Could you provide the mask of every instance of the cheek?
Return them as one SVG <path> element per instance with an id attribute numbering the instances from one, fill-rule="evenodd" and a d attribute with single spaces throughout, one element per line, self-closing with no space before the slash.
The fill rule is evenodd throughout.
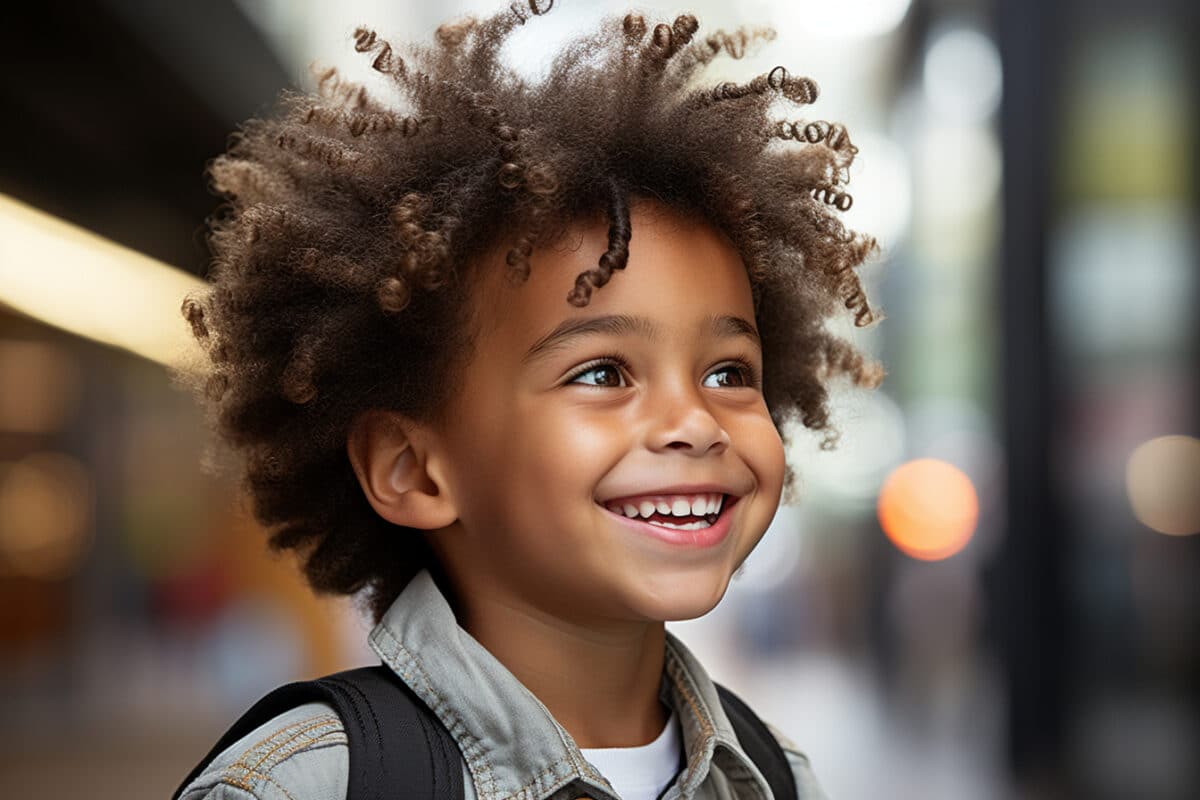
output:
<path id="1" fill-rule="evenodd" d="M 603 415 L 589 413 L 579 406 L 551 404 L 539 396 L 514 398 L 511 402 L 495 401 L 477 416 L 464 418 L 464 423 L 455 429 L 453 458 L 463 494 L 460 500 L 471 519 L 490 519 L 494 525 L 506 517 L 519 528 L 561 516 L 565 509 L 579 509 L 579 499 L 591 500 L 598 482 L 619 459 L 626 444 L 626 426 Z"/>
<path id="2" fill-rule="evenodd" d="M 571 484 L 568 491 L 575 493 L 586 492 L 589 496 L 604 473 L 619 457 L 625 442 L 622 425 L 610 415 L 589 414 L 584 408 L 569 405 L 561 406 L 541 402 L 532 404 L 521 416 L 525 423 L 519 436 L 522 468 L 532 479 L 560 484 Z"/>
<path id="3" fill-rule="evenodd" d="M 774 494 L 777 503 L 781 495 L 786 465 L 786 461 L 783 443 L 778 432 L 768 416 L 760 419 L 747 431 L 746 445 L 743 449 L 748 463 L 758 478 L 761 491 L 766 494 Z"/>

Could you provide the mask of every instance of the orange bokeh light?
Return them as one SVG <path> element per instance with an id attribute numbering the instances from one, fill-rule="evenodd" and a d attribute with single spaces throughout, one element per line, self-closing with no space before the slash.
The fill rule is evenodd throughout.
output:
<path id="1" fill-rule="evenodd" d="M 935 459 L 919 459 L 899 465 L 885 481 L 879 494 L 877 510 L 880 523 L 887 536 L 898 549 L 910 557 L 927 561 L 944 559 L 962 550 L 975 531 L 978 518 L 978 501 L 975 487 L 961 470 L 946 462 Z"/>
<path id="2" fill-rule="evenodd" d="M 1131 453 L 1126 466 L 1126 489 L 1133 512 L 1137 519 L 1153 530 L 1170 535 L 1191 535 L 1200 532 L 1200 438 L 1183 435 L 1170 435 L 1158 437 L 1142 443 Z"/>

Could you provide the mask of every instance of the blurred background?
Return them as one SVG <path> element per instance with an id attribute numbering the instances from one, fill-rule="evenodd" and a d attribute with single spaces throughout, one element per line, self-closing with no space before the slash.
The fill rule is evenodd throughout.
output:
<path id="1" fill-rule="evenodd" d="M 852 174 L 850 224 L 879 236 L 884 254 L 863 270 L 871 299 L 889 318 L 869 330 L 845 332 L 885 361 L 890 374 L 879 392 L 837 394 L 838 450 L 825 453 L 801 430 L 791 443 L 802 486 L 714 613 L 673 627 L 711 669 L 803 747 L 831 798 L 1200 798 L 1200 362 L 1197 357 L 1200 11 L 1188 0 L 793 0 L 738 2 L 639 3 L 662 20 L 693 9 L 706 29 L 769 22 L 779 38 L 743 61 L 716 60 L 707 77 L 744 80 L 781 62 L 823 87 L 813 116 L 845 122 L 861 152 Z M 0 38 L 0 482 L 0 797 L 165 797 L 232 719 L 273 685 L 373 661 L 363 642 L 368 626 L 349 601 L 311 597 L 290 560 L 271 558 L 231 479 L 202 470 L 205 427 L 191 396 L 172 386 L 166 366 L 187 357 L 189 342 L 178 304 L 206 273 L 203 219 L 217 206 L 202 173 L 239 122 L 265 110 L 281 87 L 311 87 L 310 60 L 374 81 L 350 42 L 358 23 L 402 39 L 427 38 L 446 17 L 498 8 L 480 0 L 429 3 L 301 0 L 46 2 L 10 7 Z M 534 28 L 563 37 L 624 4 L 561 0 Z M 546 55 L 518 35 L 509 54 L 518 70 L 536 70 Z"/>

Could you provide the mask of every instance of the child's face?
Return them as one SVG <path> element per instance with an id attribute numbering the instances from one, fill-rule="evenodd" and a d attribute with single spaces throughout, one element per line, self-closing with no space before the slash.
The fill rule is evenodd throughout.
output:
<path id="1" fill-rule="evenodd" d="M 714 229 L 653 201 L 634 201 L 629 263 L 581 309 L 564 301 L 578 273 L 591 267 L 606 247 L 606 224 L 576 225 L 559 246 L 534 252 L 530 280 L 514 288 L 503 279 L 503 254 L 487 265 L 476 296 L 479 334 L 448 424 L 438 433 L 444 447 L 447 487 L 460 518 L 454 526 L 435 534 L 435 549 L 469 605 L 473 598 L 514 604 L 578 620 L 662 620 L 692 618 L 708 612 L 722 597 L 732 573 L 758 542 L 778 507 L 785 467 L 782 445 L 757 383 L 762 366 L 748 277 L 737 251 Z M 719 518 L 692 522 L 693 530 L 673 529 L 611 511 L 614 502 L 641 510 L 686 498 L 699 511 L 709 495 L 726 496 Z M 551 331 L 587 322 L 576 334 L 546 340 Z"/>

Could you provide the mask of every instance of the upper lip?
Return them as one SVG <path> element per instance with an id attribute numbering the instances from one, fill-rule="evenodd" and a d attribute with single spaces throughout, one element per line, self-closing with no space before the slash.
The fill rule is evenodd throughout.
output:
<path id="1" fill-rule="evenodd" d="M 606 498 L 597 501 L 602 504 L 635 497 L 708 494 L 721 494 L 736 497 L 740 496 L 738 491 L 728 486 L 715 483 L 707 483 L 703 484 L 680 484 L 667 487 L 647 489 L 638 488 L 623 492 L 613 494 Z"/>

